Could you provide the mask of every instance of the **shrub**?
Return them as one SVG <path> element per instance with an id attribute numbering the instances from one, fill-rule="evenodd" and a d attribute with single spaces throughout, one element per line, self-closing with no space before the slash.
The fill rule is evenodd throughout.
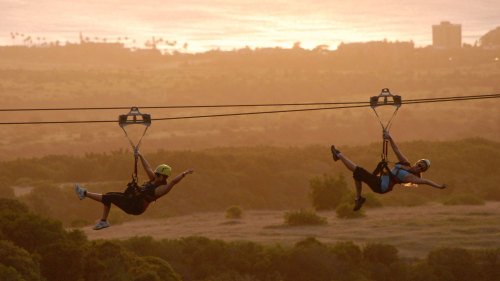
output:
<path id="1" fill-rule="evenodd" d="M 226 209 L 226 218 L 234 219 L 238 219 L 241 218 L 243 211 L 241 207 L 237 206 L 232 206 Z"/>
<path id="2" fill-rule="evenodd" d="M 354 218 L 358 218 L 365 217 L 365 215 L 364 210 L 361 209 L 357 211 L 353 211 L 352 208 L 353 208 L 352 204 L 345 202 L 341 204 L 336 208 L 336 214 L 338 218 L 347 219 Z"/>
<path id="3" fill-rule="evenodd" d="M 364 203 L 363 207 L 375 208 L 382 207 L 383 205 L 381 201 L 378 196 L 374 195 L 376 194 L 371 192 L 369 193 L 365 193 L 364 196 L 366 198 L 366 202 Z"/>
<path id="4" fill-rule="evenodd" d="M 484 200 L 480 197 L 476 195 L 472 194 L 454 194 L 456 195 L 452 195 L 445 200 L 444 200 L 443 204 L 446 205 L 484 205 Z"/>
<path id="5" fill-rule="evenodd" d="M 310 187 L 309 196 L 312 202 L 313 207 L 317 210 L 325 210 L 334 209 L 337 205 L 341 203 L 343 197 L 348 191 L 347 185 L 342 174 L 341 173 L 337 179 L 327 175 L 323 175 L 323 179 L 315 177 L 309 181 Z"/>
<path id="6" fill-rule="evenodd" d="M 327 222 L 326 218 L 321 217 L 317 215 L 315 211 L 313 210 L 299 209 L 301 210 L 286 212 L 285 215 L 285 223 L 291 226 L 310 225 L 325 225 L 328 223 Z"/>

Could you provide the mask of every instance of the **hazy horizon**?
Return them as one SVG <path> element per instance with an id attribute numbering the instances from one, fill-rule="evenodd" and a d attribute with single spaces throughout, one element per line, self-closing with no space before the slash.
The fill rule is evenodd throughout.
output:
<path id="1" fill-rule="evenodd" d="M 11 32 L 31 36 L 34 44 L 57 41 L 74 43 L 79 42 L 79 33 L 93 41 L 118 42 L 118 38 L 129 47 L 145 48 L 145 43 L 154 36 L 172 44 L 159 43 L 159 48 L 192 52 L 199 52 L 215 49 L 228 50 L 248 47 L 290 47 L 296 42 L 301 42 L 302 48 L 311 49 L 319 45 L 328 45 L 330 49 L 336 49 L 341 42 L 360 42 L 384 40 L 395 41 L 414 41 L 416 48 L 432 44 L 432 25 L 445 21 L 462 25 L 462 43 L 474 44 L 482 35 L 499 26 L 500 3 L 489 0 L 476 1 L 473 6 L 467 1 L 426 1 L 417 3 L 406 1 L 385 0 L 376 2 L 356 0 L 346 3 L 339 1 L 272 1 L 212 1 L 208 4 L 203 1 L 172 1 L 158 5 L 156 1 L 149 0 L 141 1 L 55 1 L 45 0 L 34 2 L 0 0 L 2 15 L 0 19 L 0 45 L 23 45 L 23 37 L 11 38 Z"/>

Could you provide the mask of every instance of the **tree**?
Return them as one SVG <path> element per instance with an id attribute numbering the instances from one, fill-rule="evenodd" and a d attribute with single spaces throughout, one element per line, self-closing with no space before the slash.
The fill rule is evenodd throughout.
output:
<path id="1" fill-rule="evenodd" d="M 328 175 L 324 174 L 322 179 L 319 177 L 315 177 L 309 181 L 310 186 L 309 197 L 311 199 L 313 207 L 317 210 L 326 210 L 335 209 L 341 201 L 343 196 L 348 192 L 347 183 L 346 183 L 342 174 L 341 173 L 337 179 Z"/>
<path id="2" fill-rule="evenodd" d="M 28 281 L 35 280 L 41 280 L 40 275 L 40 266 L 32 256 L 25 250 L 15 245 L 11 242 L 2 240 L 0 243 L 0 272 L 1 280 L 24 280 Z M 21 279 L 13 279 L 17 276 L 23 277 Z"/>
<path id="3" fill-rule="evenodd" d="M 480 38 L 480 44 L 482 47 L 491 46 L 500 46 L 500 27 L 497 27 L 497 28 L 488 32 Z"/>
<path id="4" fill-rule="evenodd" d="M 459 248 L 442 248 L 430 252 L 428 256 L 428 264 L 432 266 L 434 273 L 439 279 L 444 281 L 451 280 L 457 281 L 474 280 L 479 280 L 481 276 L 481 272 L 479 272 L 476 262 L 471 254 L 467 250 Z"/>

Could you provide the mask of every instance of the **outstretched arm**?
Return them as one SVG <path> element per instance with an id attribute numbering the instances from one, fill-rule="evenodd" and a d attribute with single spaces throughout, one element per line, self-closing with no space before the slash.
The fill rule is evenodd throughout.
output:
<path id="1" fill-rule="evenodd" d="M 404 162 L 409 163 L 408 159 L 401 153 L 399 149 L 390 135 L 387 131 L 384 131 L 383 137 L 385 138 L 383 139 L 388 139 L 394 152 L 396 155 L 399 161 L 400 162 Z"/>
<path id="2" fill-rule="evenodd" d="M 137 154 L 141 161 L 143 167 L 150 180 L 153 180 L 154 178 L 154 173 L 146 159 L 143 156 L 139 151 L 136 151 Z"/>
<path id="3" fill-rule="evenodd" d="M 163 185 L 159 187 L 155 190 L 155 197 L 158 198 L 168 193 L 173 187 L 175 185 L 181 181 L 187 174 L 191 174 L 195 171 L 193 169 L 189 169 L 174 178 L 169 182 L 165 185 Z"/>
<path id="4" fill-rule="evenodd" d="M 403 179 L 406 181 L 408 181 L 415 184 L 423 184 L 431 186 L 439 189 L 443 189 L 447 187 L 447 184 L 440 185 L 430 180 L 422 178 L 420 178 L 414 175 L 410 174 Z"/>

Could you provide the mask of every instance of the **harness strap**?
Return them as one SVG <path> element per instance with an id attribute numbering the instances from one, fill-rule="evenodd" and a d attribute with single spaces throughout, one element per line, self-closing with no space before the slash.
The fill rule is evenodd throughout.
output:
<path id="1" fill-rule="evenodd" d="M 139 140 L 139 141 L 137 145 L 134 145 L 133 141 L 132 141 L 124 127 L 125 126 L 120 126 L 124 132 L 126 136 L 134 151 L 138 151 L 141 144 L 142 140 L 146 133 L 149 127 L 147 125 L 142 135 Z M 136 182 L 137 180 L 137 170 L 138 158 L 137 154 L 134 153 L 135 162 L 134 165 L 134 171 L 133 178 Z"/>
<path id="2" fill-rule="evenodd" d="M 402 183 L 402 181 L 394 175 L 388 166 L 388 162 L 386 161 L 380 161 L 372 174 L 375 175 L 377 175 L 380 179 L 384 174 L 388 174 L 391 180 L 392 181 L 397 184 Z"/>

